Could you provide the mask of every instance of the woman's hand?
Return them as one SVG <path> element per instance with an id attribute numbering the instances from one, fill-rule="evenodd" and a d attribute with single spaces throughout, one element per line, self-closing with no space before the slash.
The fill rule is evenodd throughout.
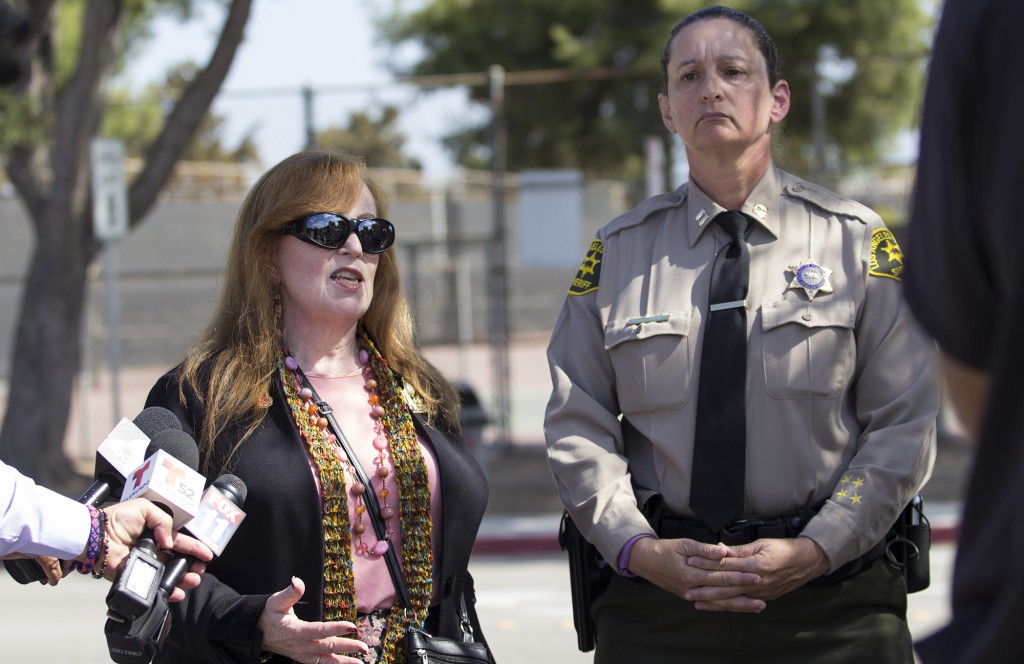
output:
<path id="1" fill-rule="evenodd" d="M 733 555 L 732 550 L 723 544 L 706 544 L 687 539 L 660 540 L 652 537 L 639 539 L 633 547 L 629 562 L 630 571 L 644 578 L 665 590 L 685 599 L 693 599 L 690 595 L 695 589 L 714 588 L 717 592 L 715 598 L 731 611 L 758 613 L 766 607 L 764 601 L 748 596 L 747 590 L 761 583 L 761 578 L 756 571 L 745 569 L 729 569 L 722 563 Z"/>
<path id="2" fill-rule="evenodd" d="M 357 627 L 349 621 L 326 622 L 307 622 L 296 617 L 293 608 L 304 593 L 304 582 L 293 576 L 291 585 L 269 597 L 259 618 L 258 625 L 263 634 L 262 651 L 283 655 L 303 664 L 362 664 L 362 660 L 347 656 L 346 653 L 369 653 L 369 647 L 360 640 L 342 637 L 342 635 L 354 632 Z"/>
<path id="3" fill-rule="evenodd" d="M 829 562 L 823 550 L 811 539 L 804 537 L 782 539 L 761 539 L 749 544 L 730 547 L 730 554 L 721 560 L 711 560 L 694 556 L 687 560 L 688 564 L 706 570 L 717 570 L 732 573 L 744 573 L 757 575 L 762 580 L 759 584 L 738 588 L 747 597 L 766 602 L 773 600 L 828 572 Z M 684 598 L 695 602 L 698 609 L 712 611 L 733 610 L 725 600 L 731 597 L 737 588 L 721 588 L 706 583 L 703 588 L 694 588 L 685 594 Z"/>

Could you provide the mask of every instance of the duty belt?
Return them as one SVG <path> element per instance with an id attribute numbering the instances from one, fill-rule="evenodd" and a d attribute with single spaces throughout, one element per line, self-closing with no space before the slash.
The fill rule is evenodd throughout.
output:
<path id="1" fill-rule="evenodd" d="M 783 515 L 772 517 L 754 517 L 734 520 L 717 533 L 709 529 L 699 520 L 676 515 L 662 508 L 650 517 L 651 525 L 661 538 L 668 539 L 686 538 L 705 543 L 714 544 L 721 542 L 727 545 L 740 545 L 767 538 L 792 538 L 798 536 L 805 526 L 818 510 L 810 508 Z"/>
<path id="2" fill-rule="evenodd" d="M 675 515 L 659 504 L 647 518 L 660 538 L 667 539 L 684 538 L 710 544 L 723 543 L 727 545 L 740 545 L 767 538 L 793 538 L 798 536 L 820 508 L 810 508 L 774 517 L 753 517 L 735 520 L 716 533 L 705 526 L 700 520 Z M 885 538 L 864 554 L 850 561 L 829 574 L 813 580 L 807 585 L 821 587 L 831 585 L 863 571 L 872 562 L 885 554 L 886 543 Z"/>

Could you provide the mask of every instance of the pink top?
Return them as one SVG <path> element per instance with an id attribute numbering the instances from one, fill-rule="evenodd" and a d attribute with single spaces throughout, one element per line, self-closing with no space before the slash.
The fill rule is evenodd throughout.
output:
<path id="1" fill-rule="evenodd" d="M 335 419 L 358 458 L 373 487 L 367 487 L 368 492 L 372 490 L 383 509 L 383 502 L 380 497 L 380 478 L 376 475 L 378 454 L 372 443 L 375 436 L 364 380 L 361 374 L 343 377 L 326 377 L 308 373 L 307 377 L 321 400 L 331 405 Z M 359 541 L 353 536 L 354 573 L 357 611 L 363 613 L 392 606 L 395 601 L 395 591 L 384 557 L 370 553 L 360 554 L 356 549 Z M 436 456 L 431 448 L 418 435 L 418 441 L 426 466 L 431 503 L 432 528 L 434 533 L 441 533 L 441 499 Z M 391 472 L 385 480 L 389 491 L 388 503 L 396 512 L 390 523 L 393 533 L 392 544 L 401 563 L 402 539 L 400 514 L 397 501 L 399 494 L 393 462 L 388 451 L 386 465 Z M 365 514 L 363 520 L 366 529 L 361 538 L 371 550 L 377 540 L 369 515 Z M 355 500 L 348 493 L 349 523 L 355 523 Z M 440 556 L 439 537 L 434 536 L 432 544 L 435 566 Z M 319 490 L 320 484 L 315 464 L 310 460 Z M 438 598 L 438 589 L 433 587 L 432 605 Z M 352 479 L 346 472 L 346 487 L 350 486 Z M 345 459 L 344 451 L 338 447 L 339 458 Z"/>

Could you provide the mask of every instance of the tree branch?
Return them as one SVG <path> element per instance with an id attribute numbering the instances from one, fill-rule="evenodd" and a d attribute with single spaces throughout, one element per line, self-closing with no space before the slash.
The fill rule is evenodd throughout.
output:
<path id="1" fill-rule="evenodd" d="M 134 228 L 154 204 L 159 193 L 170 176 L 175 164 L 187 148 L 227 75 L 238 48 L 244 37 L 244 29 L 251 11 L 252 0 L 232 0 L 216 48 L 205 68 L 201 70 L 187 87 L 169 115 L 159 136 L 154 142 L 142 171 L 131 185 L 129 192 L 129 212 L 130 224 Z"/>
<path id="2" fill-rule="evenodd" d="M 54 101 L 53 70 L 53 40 L 56 0 L 39 0 L 28 4 L 25 13 L 29 27 L 29 35 L 27 43 L 29 73 L 20 92 L 32 111 L 36 127 L 45 126 L 53 118 Z M 9 155 L 7 170 L 8 177 L 29 210 L 34 221 L 44 202 L 46 155 L 45 143 L 32 135 L 31 139 L 13 146 Z"/>
<path id="3" fill-rule="evenodd" d="M 88 172 L 90 140 L 95 136 L 105 103 L 105 95 L 100 92 L 109 80 L 116 54 L 123 38 L 124 0 L 90 0 L 86 5 L 83 20 L 83 31 L 78 63 L 71 77 L 59 94 L 52 152 L 53 166 L 52 203 L 67 214 L 69 219 L 77 218 L 85 199 L 86 189 L 83 174 Z"/>

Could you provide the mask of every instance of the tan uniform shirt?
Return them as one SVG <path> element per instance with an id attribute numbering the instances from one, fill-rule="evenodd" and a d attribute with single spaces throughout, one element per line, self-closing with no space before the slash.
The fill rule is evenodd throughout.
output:
<path id="1" fill-rule="evenodd" d="M 748 402 L 745 515 L 774 516 L 826 502 L 802 533 L 821 545 L 834 569 L 877 544 L 930 473 L 934 460 L 938 394 L 932 345 L 915 324 L 901 296 L 902 258 L 894 238 L 871 209 L 771 167 L 741 209 L 756 221 L 747 237 L 751 255 L 748 306 Z M 662 493 L 667 507 L 680 515 L 692 515 L 688 502 L 702 342 L 712 263 L 729 238 L 711 219 L 722 210 L 692 183 L 652 198 L 600 229 L 571 287 L 547 348 L 554 388 L 544 419 L 549 461 L 562 500 L 586 537 L 612 562 L 631 537 L 653 531 L 637 508 L 630 481 Z M 794 282 L 794 269 L 809 259 L 830 272 L 827 286 L 811 296 Z M 640 433 L 624 443 L 620 415 Z"/>

